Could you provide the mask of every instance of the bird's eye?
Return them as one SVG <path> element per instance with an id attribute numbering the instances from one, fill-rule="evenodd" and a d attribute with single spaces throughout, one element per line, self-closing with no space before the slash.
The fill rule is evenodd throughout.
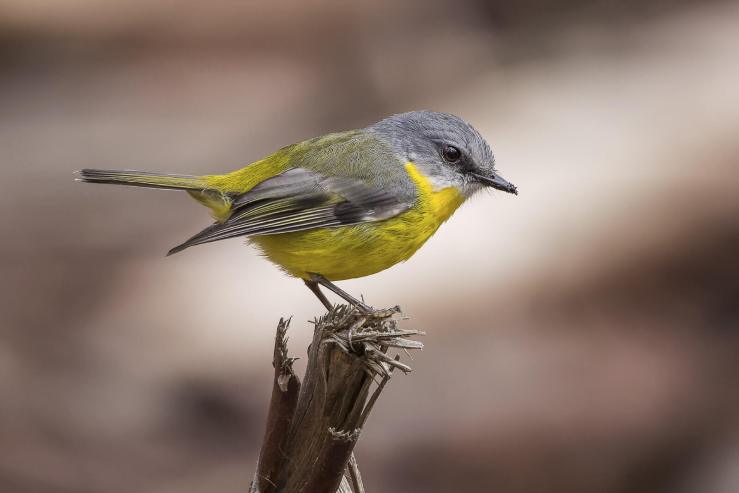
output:
<path id="1" fill-rule="evenodd" d="M 457 162 L 461 157 L 461 153 L 459 149 L 450 145 L 446 145 L 443 149 L 442 153 L 445 160 L 449 162 Z"/>

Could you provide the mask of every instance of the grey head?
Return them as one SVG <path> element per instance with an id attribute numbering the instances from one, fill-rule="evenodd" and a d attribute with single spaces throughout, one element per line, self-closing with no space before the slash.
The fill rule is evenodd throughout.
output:
<path id="1" fill-rule="evenodd" d="M 496 173 L 494 157 L 489 145 L 475 128 L 460 118 L 451 114 L 428 111 L 415 111 L 391 116 L 367 128 L 392 147 L 395 153 L 405 162 L 412 162 L 431 182 L 436 189 L 446 188 L 452 186 L 457 187 L 466 197 L 486 186 L 512 193 L 517 194 L 517 188 Z"/>

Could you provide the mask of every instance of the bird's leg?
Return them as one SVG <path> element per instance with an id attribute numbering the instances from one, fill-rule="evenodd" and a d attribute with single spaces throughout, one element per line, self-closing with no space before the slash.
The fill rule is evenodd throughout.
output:
<path id="1" fill-rule="evenodd" d="M 366 314 L 374 312 L 374 309 L 361 301 L 355 298 L 331 282 L 322 275 L 313 273 L 309 273 L 312 282 L 324 287 L 333 292 L 347 302 Z"/>
<path id="2" fill-rule="evenodd" d="M 320 289 L 319 285 L 316 281 L 310 280 L 304 280 L 305 285 L 307 286 L 320 301 L 329 311 L 333 309 L 333 306 Z"/>
<path id="3" fill-rule="evenodd" d="M 388 310 L 377 310 L 354 297 L 337 286 L 320 274 L 310 273 L 309 272 L 312 282 L 324 287 L 331 291 L 346 301 L 364 314 L 377 317 L 386 318 L 399 311 L 398 307 Z M 315 289 L 319 289 L 317 285 Z"/>

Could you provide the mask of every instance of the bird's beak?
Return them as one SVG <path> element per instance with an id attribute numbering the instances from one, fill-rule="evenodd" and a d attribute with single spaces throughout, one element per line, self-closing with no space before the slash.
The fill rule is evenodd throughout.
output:
<path id="1" fill-rule="evenodd" d="M 503 178 L 494 171 L 490 176 L 486 176 L 474 173 L 472 174 L 478 181 L 487 186 L 489 186 L 499 190 L 517 195 L 518 194 L 517 187 Z"/>

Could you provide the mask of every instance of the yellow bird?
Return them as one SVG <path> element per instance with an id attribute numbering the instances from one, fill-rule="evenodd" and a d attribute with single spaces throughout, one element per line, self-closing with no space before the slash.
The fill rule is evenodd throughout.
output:
<path id="1" fill-rule="evenodd" d="M 318 286 L 329 289 L 365 313 L 375 313 L 374 309 L 340 289 L 332 281 L 361 277 L 377 273 L 409 258 L 424 244 L 464 201 L 483 188 L 489 187 L 515 194 L 518 190 L 497 173 L 491 149 L 476 129 L 455 115 L 426 111 L 419 111 L 395 115 L 362 129 L 329 134 L 285 147 L 267 157 L 228 174 L 199 176 L 164 174 L 131 170 L 80 170 L 81 181 L 183 190 L 211 210 L 216 222 L 169 251 L 168 256 L 192 246 L 233 237 L 245 237 L 285 272 L 302 280 L 328 309 L 331 305 Z"/>

